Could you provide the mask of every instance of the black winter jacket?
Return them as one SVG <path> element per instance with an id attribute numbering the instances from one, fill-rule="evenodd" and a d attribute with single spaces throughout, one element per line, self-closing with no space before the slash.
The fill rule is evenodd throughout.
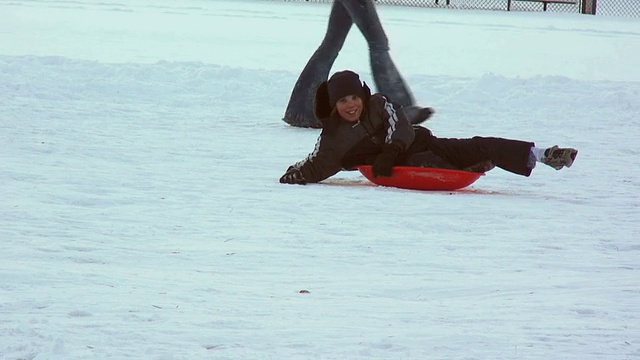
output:
<path id="1" fill-rule="evenodd" d="M 391 102 L 383 94 L 373 94 L 365 102 L 364 110 L 358 122 L 349 122 L 342 119 L 335 110 L 327 117 L 321 120 L 323 128 L 312 153 L 308 157 L 291 166 L 300 170 L 306 181 L 310 183 L 315 183 L 326 179 L 343 169 L 350 169 L 357 165 L 370 164 L 381 151 L 384 144 L 397 144 L 402 151 L 406 151 L 413 142 L 415 137 L 415 131 L 401 108 Z"/>

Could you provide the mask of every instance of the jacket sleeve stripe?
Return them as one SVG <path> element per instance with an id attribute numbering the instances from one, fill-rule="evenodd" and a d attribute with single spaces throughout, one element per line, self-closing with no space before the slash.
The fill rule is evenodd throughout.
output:
<path id="1" fill-rule="evenodd" d="M 398 118 L 396 110 L 393 105 L 393 104 L 387 101 L 385 103 L 385 109 L 387 112 L 389 116 L 388 123 L 389 121 L 389 126 L 387 130 L 387 134 L 385 140 L 386 143 L 390 143 L 392 139 L 392 135 L 396 130 L 396 126 L 398 122 Z"/>
<path id="2" fill-rule="evenodd" d="M 313 161 L 314 158 L 318 155 L 320 147 L 321 137 L 318 137 L 313 151 L 304 159 L 294 164 L 293 167 L 300 169 L 305 163 Z"/>

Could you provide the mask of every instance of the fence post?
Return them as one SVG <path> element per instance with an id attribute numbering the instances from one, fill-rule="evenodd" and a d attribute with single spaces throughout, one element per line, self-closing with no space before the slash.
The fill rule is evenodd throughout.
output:
<path id="1" fill-rule="evenodd" d="M 582 12 L 583 14 L 587 14 L 596 15 L 597 0 L 582 0 Z"/>

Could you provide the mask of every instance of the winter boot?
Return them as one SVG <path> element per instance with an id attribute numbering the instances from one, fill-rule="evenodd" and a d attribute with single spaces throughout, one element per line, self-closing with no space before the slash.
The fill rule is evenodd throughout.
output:
<path id="1" fill-rule="evenodd" d="M 430 118 L 434 114 L 434 110 L 429 107 L 422 107 L 415 105 L 410 105 L 412 106 L 407 106 L 403 108 L 405 114 L 412 125 L 417 125 L 422 123 Z"/>
<path id="2" fill-rule="evenodd" d="M 544 156 L 541 160 L 541 162 L 558 170 L 562 169 L 564 166 L 571 167 L 577 155 L 578 151 L 572 148 L 559 148 L 556 144 L 554 146 L 545 150 Z"/>

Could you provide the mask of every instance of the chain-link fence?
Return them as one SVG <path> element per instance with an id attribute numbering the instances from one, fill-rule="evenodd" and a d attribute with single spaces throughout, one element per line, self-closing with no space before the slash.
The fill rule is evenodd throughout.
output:
<path id="1" fill-rule="evenodd" d="M 583 0 L 556 0 L 556 2 L 529 0 L 375 0 L 377 4 L 408 6 L 458 9 L 527 11 L 571 12 L 578 13 L 582 12 Z M 640 17 L 640 0 L 596 0 L 596 15 L 617 16 Z M 284 0 L 287 1 L 301 1 L 321 3 L 330 3 L 334 0 Z"/>
<path id="2" fill-rule="evenodd" d="M 640 0 L 598 0 L 596 7 L 596 15 L 619 16 L 640 17 Z"/>

